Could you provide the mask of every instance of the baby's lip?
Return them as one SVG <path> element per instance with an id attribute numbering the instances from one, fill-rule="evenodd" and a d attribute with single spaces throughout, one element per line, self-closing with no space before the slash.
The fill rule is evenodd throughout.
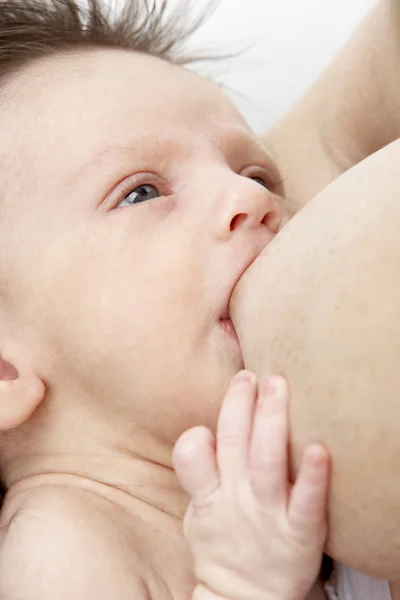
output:
<path id="1" fill-rule="evenodd" d="M 238 337 L 236 330 L 230 318 L 226 318 L 228 319 L 220 319 L 219 323 L 222 328 L 225 332 L 227 334 L 236 341 L 236 343 L 240 346 L 239 338 Z"/>
<path id="2" fill-rule="evenodd" d="M 221 322 L 222 321 L 226 320 L 230 320 L 229 307 L 229 300 L 225 308 L 220 317 Z"/>
<path id="3" fill-rule="evenodd" d="M 230 289 L 229 294 L 225 300 L 225 302 L 222 310 L 220 313 L 219 317 L 219 321 L 226 321 L 230 320 L 230 312 L 229 308 L 230 304 L 230 299 L 234 289 L 235 285 Z"/>

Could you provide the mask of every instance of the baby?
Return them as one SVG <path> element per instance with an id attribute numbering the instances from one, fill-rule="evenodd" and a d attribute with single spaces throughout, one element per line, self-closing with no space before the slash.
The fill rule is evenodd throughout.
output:
<path id="1" fill-rule="evenodd" d="M 240 374 L 226 398 L 219 422 L 217 465 L 209 431 L 215 431 L 222 399 L 233 376 L 244 367 L 242 354 L 228 311 L 229 298 L 239 278 L 274 236 L 282 220 L 279 173 L 267 152 L 223 94 L 209 82 L 173 63 L 175 31 L 164 19 L 164 12 L 148 3 L 129 3 L 121 21 L 111 22 L 93 0 L 85 14 L 70 0 L 47 3 L 12 1 L 0 4 L 0 57 L 1 189 L 0 282 L 1 373 L 0 396 L 1 465 L 7 491 L 1 515 L 0 596 L 2 600 L 172 599 L 203 598 L 303 598 L 317 574 L 325 535 L 324 508 L 328 461 L 324 449 L 314 445 L 305 455 L 303 469 L 291 494 L 287 491 L 285 395 L 282 380 L 272 380 L 260 395 L 253 428 L 250 432 L 256 385 L 250 375 Z M 193 508 L 186 523 L 196 562 L 193 576 L 191 553 L 181 531 L 190 493 Z M 208 429 L 192 430 L 180 439 L 174 460 L 184 491 L 171 464 L 174 444 L 184 431 L 201 422 Z M 249 474 L 245 456 L 251 436 Z M 191 454 L 201 447 L 205 452 L 196 459 Z"/>

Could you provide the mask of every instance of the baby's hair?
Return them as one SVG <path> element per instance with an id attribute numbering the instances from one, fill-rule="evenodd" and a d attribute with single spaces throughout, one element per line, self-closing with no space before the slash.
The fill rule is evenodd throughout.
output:
<path id="1" fill-rule="evenodd" d="M 193 3 L 187 0 L 177 8 L 171 9 L 169 0 L 125 0 L 125 5 L 119 10 L 114 12 L 113 8 L 98 0 L 47 0 L 0 0 L 0 82 L 5 80 L 18 70 L 34 60 L 56 54 L 99 47 L 124 49 L 140 52 L 167 60 L 176 64 L 185 64 L 204 57 L 185 56 L 182 52 L 182 45 L 204 20 L 207 10 L 193 18 Z"/>

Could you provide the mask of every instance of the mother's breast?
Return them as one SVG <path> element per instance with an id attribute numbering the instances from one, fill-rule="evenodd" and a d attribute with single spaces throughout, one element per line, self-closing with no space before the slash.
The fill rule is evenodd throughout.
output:
<path id="1" fill-rule="evenodd" d="M 333 454 L 333 474 L 330 504 L 331 529 L 328 550 L 337 560 L 376 576 L 399 578 L 400 550 L 400 140 L 388 146 L 348 172 L 329 186 L 292 219 L 240 280 L 233 296 L 231 314 L 241 342 L 247 368 L 264 377 L 273 372 L 283 373 L 288 379 L 291 389 L 291 416 L 294 467 L 298 466 L 302 450 L 308 442 L 319 441 L 328 445 Z"/>

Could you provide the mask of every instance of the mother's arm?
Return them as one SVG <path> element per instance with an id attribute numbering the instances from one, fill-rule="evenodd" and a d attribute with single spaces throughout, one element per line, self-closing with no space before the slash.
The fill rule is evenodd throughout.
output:
<path id="1" fill-rule="evenodd" d="M 289 213 L 293 214 L 311 198 L 340 174 L 380 148 L 400 137 L 400 69 L 399 0 L 381 0 L 359 27 L 343 50 L 306 94 L 264 138 L 268 145 L 280 169 L 284 181 Z"/>

